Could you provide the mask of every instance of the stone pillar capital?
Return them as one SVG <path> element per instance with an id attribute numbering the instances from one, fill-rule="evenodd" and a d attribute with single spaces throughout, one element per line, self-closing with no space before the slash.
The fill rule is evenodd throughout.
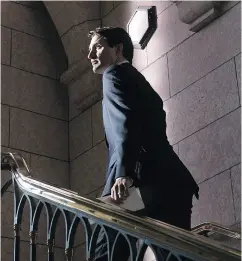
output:
<path id="1" fill-rule="evenodd" d="M 219 8 L 221 4 L 220 1 L 173 1 L 176 5 L 178 9 L 178 13 L 180 21 L 184 23 L 189 24 L 189 30 L 195 32 L 197 32 L 210 23 L 219 16 L 220 12 L 219 13 Z"/>
<path id="2" fill-rule="evenodd" d="M 93 73 L 92 68 L 88 63 L 82 60 L 80 60 L 70 66 L 68 70 L 63 73 L 60 78 L 60 82 L 68 86 L 69 99 L 70 113 L 70 118 L 72 118 L 76 115 L 82 112 L 94 104 L 101 99 L 102 93 L 102 83 L 101 76 Z"/>

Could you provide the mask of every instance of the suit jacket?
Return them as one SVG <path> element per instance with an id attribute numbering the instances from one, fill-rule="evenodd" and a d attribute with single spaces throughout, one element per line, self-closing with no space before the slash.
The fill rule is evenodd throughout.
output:
<path id="1" fill-rule="evenodd" d="M 116 179 L 120 177 L 128 177 L 132 178 L 136 187 L 143 188 L 147 195 L 152 194 L 159 195 L 162 191 L 175 190 L 180 188 L 190 192 L 198 196 L 198 187 L 190 173 L 180 160 L 173 150 L 168 141 L 166 133 L 166 115 L 163 109 L 163 101 L 146 80 L 144 76 L 139 72 L 129 63 L 124 63 L 120 65 L 113 65 L 107 68 L 103 75 L 103 118 L 106 141 L 109 156 L 106 175 L 106 184 L 102 196 L 110 194 L 111 189 Z"/>

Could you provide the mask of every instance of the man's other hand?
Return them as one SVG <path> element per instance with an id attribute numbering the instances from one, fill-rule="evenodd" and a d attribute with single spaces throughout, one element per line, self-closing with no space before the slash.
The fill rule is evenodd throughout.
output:
<path id="1" fill-rule="evenodd" d="M 132 184 L 133 183 L 131 179 L 130 178 L 120 177 L 122 178 L 117 178 L 111 190 L 111 198 L 116 201 L 118 202 L 122 202 L 124 200 L 129 196 L 128 189 Z"/>

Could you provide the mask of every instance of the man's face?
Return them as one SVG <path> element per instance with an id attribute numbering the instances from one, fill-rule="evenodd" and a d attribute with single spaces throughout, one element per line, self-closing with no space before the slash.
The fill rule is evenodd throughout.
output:
<path id="1" fill-rule="evenodd" d="M 89 51 L 88 58 L 91 61 L 94 73 L 103 74 L 103 73 L 107 67 L 108 68 L 111 64 L 113 64 L 117 61 L 117 57 L 116 50 L 117 49 L 109 47 L 107 42 L 103 37 L 96 35 L 94 35 L 90 43 L 89 47 Z"/>

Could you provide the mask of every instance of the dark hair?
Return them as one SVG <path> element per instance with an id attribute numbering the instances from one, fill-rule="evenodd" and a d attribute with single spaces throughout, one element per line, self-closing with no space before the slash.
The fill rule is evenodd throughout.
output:
<path id="1" fill-rule="evenodd" d="M 132 65 L 133 55 L 134 49 L 132 41 L 129 35 L 123 28 L 117 27 L 99 27 L 94 30 L 89 32 L 88 36 L 92 38 L 93 37 L 96 35 L 98 35 L 104 37 L 107 41 L 109 46 L 112 47 L 113 47 L 118 44 L 121 43 L 123 44 L 123 55 L 125 59 L 127 59 Z"/>

